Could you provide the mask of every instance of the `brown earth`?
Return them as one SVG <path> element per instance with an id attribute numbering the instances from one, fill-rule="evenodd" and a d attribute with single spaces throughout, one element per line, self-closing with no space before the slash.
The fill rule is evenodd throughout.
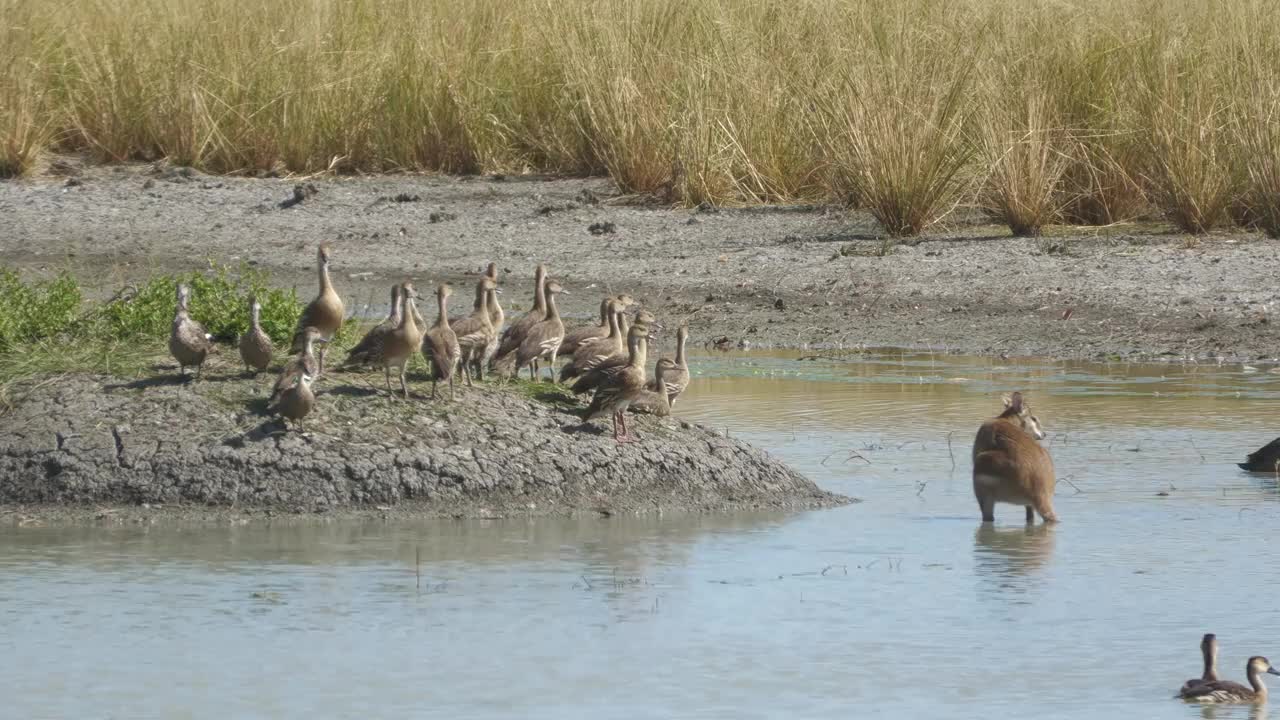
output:
<path id="1" fill-rule="evenodd" d="M 0 521 L 57 518 L 139 519 L 162 513 L 182 518 L 271 513 L 366 513 L 461 517 L 595 513 L 698 512 L 753 508 L 794 509 L 838 505 L 851 500 L 825 491 L 768 454 L 714 430 L 675 419 L 633 416 L 630 422 L 640 442 L 616 444 L 605 423 L 582 424 L 579 403 L 557 386 L 521 382 L 460 390 L 455 402 L 421 396 L 422 378 L 415 379 L 412 400 L 395 399 L 379 387 L 380 373 L 327 372 L 317 383 L 317 404 L 303 431 L 286 429 L 265 411 L 270 377 L 249 378 L 228 362 L 210 362 L 199 381 L 185 382 L 167 365 L 144 379 L 127 382 L 102 377 L 68 376 L 18 389 L 18 402 L 4 414 L 0 444 Z"/>
<path id="2" fill-rule="evenodd" d="M 852 349 L 885 345 L 955 352 L 1083 358 L 1256 360 L 1274 358 L 1278 332 L 1269 317 L 1277 301 L 1274 279 L 1280 271 L 1276 241 L 1242 232 L 1191 239 L 1158 222 L 1096 228 L 1054 228 L 1051 238 L 1015 239 L 976 213 L 883 255 L 874 223 L 865 215 L 818 207 L 683 210 L 618 198 L 607 180 L 437 176 L 326 177 L 307 180 L 212 177 L 182 168 L 149 165 L 86 167 L 65 159 L 34 179 L 0 182 L 0 263 L 36 274 L 70 268 L 104 293 L 159 270 L 191 269 L 205 263 L 246 261 L 270 270 L 281 284 L 295 283 L 304 298 L 312 291 L 314 246 L 321 239 L 334 242 L 338 287 L 356 311 L 383 314 L 388 283 L 409 276 L 422 288 L 440 279 L 462 280 L 492 258 L 502 267 L 507 309 L 527 308 L 532 265 L 543 260 L 571 292 L 561 305 L 573 319 L 591 318 L 605 292 L 629 291 L 665 321 L 689 320 L 694 346 Z"/>

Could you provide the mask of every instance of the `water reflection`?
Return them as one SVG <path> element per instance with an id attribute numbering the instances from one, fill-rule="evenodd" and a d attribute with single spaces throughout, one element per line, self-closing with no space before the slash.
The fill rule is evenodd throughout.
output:
<path id="1" fill-rule="evenodd" d="M 1268 720 L 1268 707 L 1265 703 L 1247 706 L 1215 705 L 1211 704 L 1198 706 L 1199 715 L 1206 720 L 1224 720 L 1244 718 L 1251 720 Z"/>
<path id="2" fill-rule="evenodd" d="M 981 523 L 975 532 L 975 560 L 979 571 L 1011 579 L 1026 576 L 1041 569 L 1051 558 L 1055 543 L 1055 524 L 1042 523 L 1015 528 L 1001 528 L 989 523 Z"/>

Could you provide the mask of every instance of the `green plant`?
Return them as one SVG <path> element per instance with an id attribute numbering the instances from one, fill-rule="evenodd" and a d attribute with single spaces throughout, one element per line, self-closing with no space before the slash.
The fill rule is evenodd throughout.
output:
<path id="1" fill-rule="evenodd" d="M 15 271 L 0 267 L 0 352 L 19 344 L 59 336 L 72 330 L 80 310 L 83 299 L 78 284 L 69 274 L 63 273 L 51 280 L 23 283 Z"/>

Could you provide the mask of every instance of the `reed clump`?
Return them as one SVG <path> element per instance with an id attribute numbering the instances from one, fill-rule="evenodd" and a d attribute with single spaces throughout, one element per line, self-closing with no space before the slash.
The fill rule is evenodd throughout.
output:
<path id="1" fill-rule="evenodd" d="M 1280 6 L 1265 0 L 1230 0 L 1216 4 L 1029 0 L 803 0 L 738 0 L 560 3 L 539 0 L 420 1 L 310 0 L 199 2 L 195 0 L 71 0 L 53 5 L 37 0 L 1 0 L 0 177 L 30 173 L 46 152 L 77 152 L 104 161 L 161 159 L 218 173 L 286 171 L 609 174 L 625 192 L 652 194 L 681 205 L 835 201 L 871 211 L 891 237 L 922 232 L 960 205 L 984 206 L 1019 234 L 1033 235 L 1050 223 L 1109 224 L 1159 212 L 1185 231 L 1201 232 L 1238 218 L 1264 228 L 1277 227 L 1276 92 L 1280 64 L 1272 29 L 1280 26 Z"/>

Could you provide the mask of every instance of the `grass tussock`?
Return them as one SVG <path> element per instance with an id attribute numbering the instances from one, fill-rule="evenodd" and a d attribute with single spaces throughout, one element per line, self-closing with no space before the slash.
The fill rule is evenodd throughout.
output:
<path id="1" fill-rule="evenodd" d="M 1280 73 L 1274 28 L 1280 26 L 1280 5 L 1264 0 L 1233 0 L 1218 4 L 1020 0 L 803 0 L 739 0 L 561 3 L 533 0 L 377 2 L 370 0 L 283 0 L 273 3 L 121 0 L 3 1 L 5 24 L 0 32 L 0 172 L 4 177 L 31 173 L 45 151 L 78 152 L 106 161 L 162 158 L 217 173 L 397 171 L 609 174 L 625 192 L 652 194 L 682 205 L 837 200 L 872 212 L 890 237 L 920 233 L 961 203 L 988 207 L 1020 234 L 1034 234 L 1047 223 L 1117 224 L 1159 210 L 1185 230 L 1199 233 L 1235 218 L 1267 228 L 1276 190 L 1274 80 Z"/>
<path id="2" fill-rule="evenodd" d="M 249 327 L 248 298 L 255 295 L 262 305 L 261 325 L 278 347 L 287 347 L 302 307 L 293 292 L 269 287 L 267 275 L 248 267 L 232 268 L 215 266 L 204 272 L 157 276 L 142 285 L 122 288 L 112 299 L 99 303 L 85 303 L 79 281 L 65 273 L 48 280 L 24 281 L 10 269 L 0 268 L 0 387 L 24 378 L 85 370 L 125 376 L 136 374 L 152 363 L 167 356 L 167 343 L 175 308 L 176 285 L 181 282 L 192 286 L 191 312 L 219 342 L 231 344 Z M 348 343 L 354 329 L 344 329 L 338 343 Z"/>

